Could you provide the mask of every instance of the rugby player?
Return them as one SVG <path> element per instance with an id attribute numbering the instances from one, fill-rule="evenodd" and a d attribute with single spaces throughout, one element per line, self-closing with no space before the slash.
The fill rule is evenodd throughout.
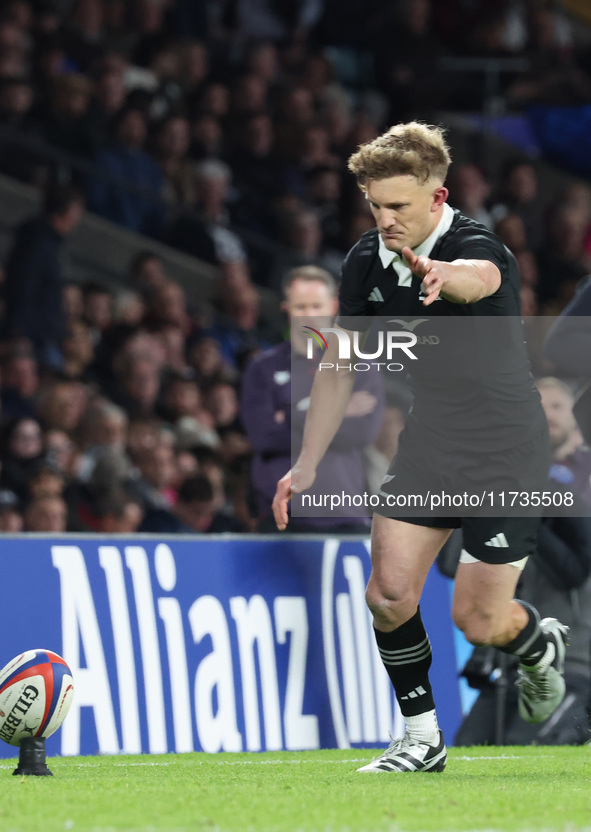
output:
<path id="1" fill-rule="evenodd" d="M 442 129 L 415 122 L 395 126 L 351 155 L 349 166 L 369 202 L 377 227 L 363 235 L 344 260 L 339 296 L 338 325 L 351 334 L 367 329 L 370 316 L 411 316 L 443 325 L 449 318 L 466 341 L 453 362 L 446 353 L 426 352 L 434 338 L 408 368 L 414 382 L 415 401 L 400 440 L 400 447 L 379 492 L 383 496 L 427 491 L 433 488 L 474 491 L 494 481 L 528 493 L 546 483 L 550 460 L 546 421 L 529 368 L 520 321 L 519 275 L 515 259 L 496 236 L 479 223 L 450 208 L 444 183 L 451 160 Z M 406 734 L 360 772 L 443 771 L 447 757 L 428 674 L 432 659 L 430 643 L 421 618 L 419 600 L 428 571 L 454 528 L 462 526 L 464 545 L 455 581 L 453 620 L 473 645 L 491 645 L 519 658 L 519 713 L 533 724 L 548 719 L 564 698 L 563 670 L 567 628 L 554 619 L 541 619 L 534 607 L 513 598 L 519 575 L 535 546 L 539 517 L 535 511 L 491 517 L 473 510 L 457 516 L 433 515 L 403 516 L 384 505 L 374 513 L 372 528 L 372 571 L 365 596 L 372 615 L 378 650 L 391 680 L 406 724 Z M 342 419 L 352 389 L 354 372 L 338 372 L 337 337 L 330 336 L 324 367 L 335 367 L 316 374 L 300 454 L 293 468 L 278 483 L 272 509 L 279 530 L 288 525 L 288 500 L 313 484 L 315 472 Z M 499 325 L 503 337 L 493 337 Z"/>

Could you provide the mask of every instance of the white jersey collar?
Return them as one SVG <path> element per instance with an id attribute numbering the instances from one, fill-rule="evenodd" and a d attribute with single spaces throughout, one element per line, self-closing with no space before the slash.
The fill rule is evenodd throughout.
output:
<path id="1" fill-rule="evenodd" d="M 422 255 L 429 256 L 439 238 L 449 231 L 454 218 L 454 212 L 448 203 L 444 203 L 443 208 L 442 215 L 438 224 L 428 238 L 419 245 L 413 249 L 414 254 L 418 256 Z M 379 236 L 379 256 L 384 268 L 388 268 L 392 264 L 397 271 L 399 265 L 407 269 L 406 261 L 401 257 L 399 253 L 387 249 L 380 234 Z"/>

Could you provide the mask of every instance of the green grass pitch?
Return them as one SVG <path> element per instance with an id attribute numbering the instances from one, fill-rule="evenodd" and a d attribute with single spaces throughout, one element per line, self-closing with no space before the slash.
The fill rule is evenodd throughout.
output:
<path id="1" fill-rule="evenodd" d="M 477 748 L 451 750 L 446 771 L 440 774 L 357 774 L 355 769 L 376 755 L 366 750 L 299 752 L 289 753 L 52 758 L 48 761 L 54 777 L 13 777 L 14 761 L 3 760 L 0 769 L 0 832 L 196 832 L 396 832 L 420 830 L 564 830 L 591 830 L 591 747 L 579 747 Z"/>

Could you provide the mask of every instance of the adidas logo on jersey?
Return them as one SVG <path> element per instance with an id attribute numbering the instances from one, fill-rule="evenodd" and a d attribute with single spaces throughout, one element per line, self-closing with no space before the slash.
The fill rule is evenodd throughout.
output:
<path id="1" fill-rule="evenodd" d="M 509 544 L 504 534 L 503 533 L 499 533 L 483 544 L 490 547 L 503 548 L 509 548 Z"/>
<path id="2" fill-rule="evenodd" d="M 369 295 L 368 300 L 376 302 L 384 302 L 383 296 L 379 288 L 375 287 Z"/>

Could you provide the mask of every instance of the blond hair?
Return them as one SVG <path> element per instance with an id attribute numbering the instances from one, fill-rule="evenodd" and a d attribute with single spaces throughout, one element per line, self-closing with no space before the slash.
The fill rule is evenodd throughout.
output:
<path id="1" fill-rule="evenodd" d="M 396 176 L 407 175 L 413 176 L 422 184 L 432 178 L 444 181 L 451 162 L 450 150 L 445 141 L 443 128 L 418 122 L 412 122 L 404 124 L 397 124 L 375 139 L 359 146 L 358 151 L 351 155 L 348 161 L 348 168 L 357 178 L 359 184 L 363 185 L 368 180 L 381 180 Z"/>

